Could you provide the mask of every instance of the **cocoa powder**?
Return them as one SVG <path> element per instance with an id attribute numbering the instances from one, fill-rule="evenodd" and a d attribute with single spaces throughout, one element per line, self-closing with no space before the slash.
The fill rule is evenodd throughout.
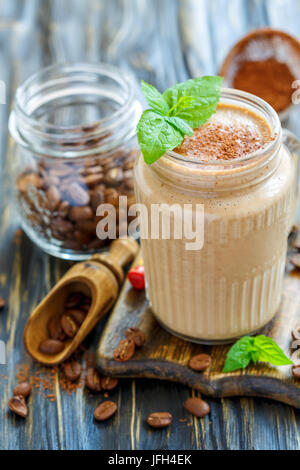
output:
<path id="1" fill-rule="evenodd" d="M 292 84 L 295 78 L 286 64 L 278 62 L 275 58 L 271 58 L 261 61 L 242 61 L 233 80 L 233 87 L 251 93 L 267 101 L 277 112 L 281 112 L 292 104 L 292 95 L 294 91 L 292 87 Z"/>

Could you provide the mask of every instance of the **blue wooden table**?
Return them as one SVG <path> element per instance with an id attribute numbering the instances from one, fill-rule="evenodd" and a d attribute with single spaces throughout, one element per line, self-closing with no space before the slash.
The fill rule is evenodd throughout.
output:
<path id="1" fill-rule="evenodd" d="M 0 294 L 7 299 L 7 306 L 0 316 L 0 339 L 7 344 L 7 365 L 0 365 L 0 449 L 300 449 L 300 412 L 288 406 L 263 399 L 232 399 L 210 400 L 211 415 L 200 421 L 189 416 L 187 421 L 178 421 L 185 416 L 182 405 L 186 398 L 196 393 L 180 385 L 147 380 L 124 380 L 110 396 L 119 404 L 119 413 L 107 423 L 94 423 L 93 410 L 100 399 L 90 396 L 81 388 L 70 396 L 59 386 L 57 373 L 54 378 L 57 401 L 51 402 L 34 392 L 29 402 L 29 416 L 25 421 L 17 418 L 7 411 L 7 403 L 16 382 L 16 364 L 27 363 L 34 372 L 35 366 L 24 352 L 22 334 L 25 322 L 34 307 L 67 268 L 66 264 L 41 253 L 24 235 L 16 244 L 15 231 L 18 226 L 11 201 L 11 186 L 8 176 L 14 161 L 12 143 L 7 131 L 7 121 L 16 87 L 29 75 L 42 67 L 56 62 L 79 61 L 102 61 L 116 64 L 133 71 L 138 79 L 143 79 L 156 85 L 161 90 L 179 81 L 204 74 L 216 73 L 230 47 L 244 34 L 251 29 L 267 25 L 281 28 L 299 37 L 300 0 L 64 0 L 0 0 L 0 79 L 6 84 L 6 104 L 0 104 L 0 248 Z M 148 414 L 158 407 L 172 412 L 175 420 L 168 430 L 150 430 L 144 421 Z M 90 336 L 87 343 L 89 350 L 94 351 L 103 327 L 103 321 Z M 288 126 L 300 136 L 299 111 L 297 109 Z"/>

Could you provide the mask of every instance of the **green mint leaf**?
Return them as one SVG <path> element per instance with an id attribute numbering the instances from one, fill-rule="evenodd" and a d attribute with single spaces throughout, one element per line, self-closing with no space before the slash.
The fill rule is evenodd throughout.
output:
<path id="1" fill-rule="evenodd" d="M 194 129 L 205 123 L 211 115 L 215 113 L 220 97 L 222 82 L 223 81 L 222 77 L 212 76 L 204 76 L 204 77 L 192 79 L 174 86 L 166 90 L 162 95 L 167 103 L 169 108 L 168 116 L 174 116 L 179 117 L 185 121 Z"/>
<path id="2" fill-rule="evenodd" d="M 262 335 L 254 337 L 246 336 L 237 341 L 231 348 L 228 353 L 223 370 L 223 372 L 229 372 L 247 367 L 251 360 L 255 365 L 258 361 L 267 362 L 277 366 L 293 364 L 291 360 L 287 358 L 281 349 L 274 340 L 269 337 Z"/>
<path id="3" fill-rule="evenodd" d="M 169 108 L 167 103 L 163 97 L 163 96 L 155 87 L 150 84 L 147 83 L 142 80 L 141 83 L 142 92 L 147 100 L 148 104 L 156 111 L 164 115 L 168 113 Z"/>
<path id="4" fill-rule="evenodd" d="M 251 354 L 253 347 L 254 342 L 254 338 L 246 336 L 237 341 L 231 348 L 227 354 L 226 361 L 222 372 L 231 372 L 243 368 L 247 367 L 251 360 Z"/>
<path id="5" fill-rule="evenodd" d="M 183 119 L 176 117 L 172 117 L 174 116 L 170 117 L 166 117 L 166 121 L 177 129 L 182 132 L 183 135 L 187 135 L 192 136 L 193 134 L 193 130 Z"/>
<path id="6" fill-rule="evenodd" d="M 254 347 L 257 352 L 257 360 L 264 362 L 268 362 L 274 365 L 278 366 L 292 364 L 294 363 L 288 358 L 286 356 L 281 349 L 274 340 L 269 337 L 263 335 L 259 335 L 254 338 Z"/>
<path id="7" fill-rule="evenodd" d="M 184 137 L 183 133 L 167 121 L 167 118 L 156 112 L 157 111 L 147 110 L 143 112 L 137 127 L 137 136 L 146 164 L 152 164 L 169 150 L 173 149 L 181 143 Z"/>

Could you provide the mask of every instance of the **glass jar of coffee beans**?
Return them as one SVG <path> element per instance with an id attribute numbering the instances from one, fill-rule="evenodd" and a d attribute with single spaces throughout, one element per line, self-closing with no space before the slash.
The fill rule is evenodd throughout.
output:
<path id="1" fill-rule="evenodd" d="M 16 206 L 25 232 L 44 251 L 60 258 L 76 260 L 84 259 L 108 245 L 110 238 L 98 237 L 97 226 L 106 214 L 96 210 L 102 204 L 110 204 L 116 208 L 116 223 L 115 232 L 117 238 L 121 230 L 120 224 L 127 224 L 127 216 L 119 218 L 119 196 L 127 196 L 127 207 L 134 203 L 133 178 L 133 167 L 137 151 L 136 126 L 141 113 L 141 105 L 135 95 L 135 81 L 131 75 L 112 66 L 101 64 L 72 64 L 45 68 L 28 78 L 17 90 L 13 109 L 9 121 L 9 129 L 16 143 L 15 158 L 13 162 L 13 171 Z"/>

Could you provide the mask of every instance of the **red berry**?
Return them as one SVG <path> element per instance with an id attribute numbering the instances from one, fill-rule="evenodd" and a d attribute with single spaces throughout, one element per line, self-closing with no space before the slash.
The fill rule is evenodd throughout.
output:
<path id="1" fill-rule="evenodd" d="M 144 267 L 142 266 L 136 266 L 130 270 L 128 274 L 128 278 L 133 288 L 138 289 L 136 290 L 141 290 L 145 289 L 145 282 Z"/>

